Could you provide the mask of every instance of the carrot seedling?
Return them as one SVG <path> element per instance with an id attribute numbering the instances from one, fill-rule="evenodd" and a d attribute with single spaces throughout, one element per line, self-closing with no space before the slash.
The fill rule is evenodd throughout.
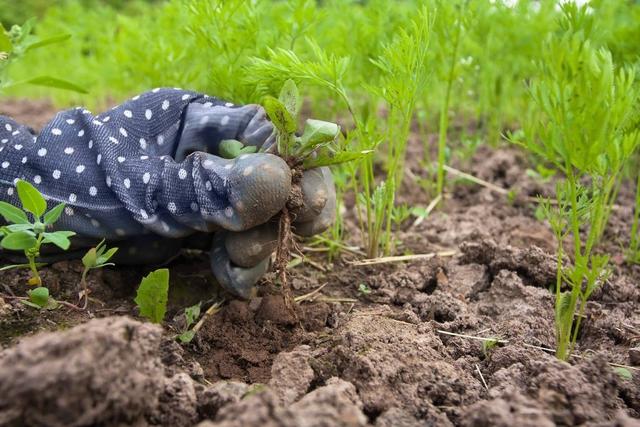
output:
<path id="1" fill-rule="evenodd" d="M 564 182 L 557 186 L 555 205 L 548 200 L 544 201 L 541 209 L 555 234 L 558 244 L 555 314 L 558 359 L 567 360 L 573 351 L 585 312 L 587 301 L 595 289 L 609 277 L 608 254 L 597 254 L 595 250 L 605 230 L 621 181 L 621 173 L 640 143 L 640 133 L 632 124 L 634 109 L 640 97 L 640 91 L 635 81 L 635 74 L 632 68 L 616 67 L 609 50 L 595 48 L 589 41 L 593 18 L 585 7 L 579 8 L 573 3 L 563 5 L 564 19 L 560 22 L 565 34 L 549 36 L 542 61 L 539 65 L 541 75 L 531 83 L 530 89 L 535 109 L 525 128 L 527 138 L 523 145 L 564 175 Z M 570 255 L 573 261 L 571 266 L 564 265 L 564 254 Z M 572 241 L 572 249 L 565 249 L 565 237 Z"/>

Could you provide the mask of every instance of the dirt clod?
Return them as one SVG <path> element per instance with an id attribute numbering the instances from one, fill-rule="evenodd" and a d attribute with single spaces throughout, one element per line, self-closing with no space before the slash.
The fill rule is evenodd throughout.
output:
<path id="1" fill-rule="evenodd" d="M 309 363 L 309 359 L 311 356 L 309 346 L 299 346 L 290 352 L 280 353 L 274 361 L 271 372 L 271 378 L 269 385 L 279 398 L 282 404 L 288 405 L 296 401 L 306 393 L 310 386 L 314 378 L 314 372 Z"/>
<path id="2" fill-rule="evenodd" d="M 288 407 L 279 405 L 277 396 L 269 389 L 265 389 L 250 396 L 236 403 L 224 407 L 214 422 L 209 421 L 199 424 L 199 427 L 235 427 L 254 426 L 285 427 L 320 427 L 329 426 L 360 427 L 366 425 L 366 418 L 360 409 L 361 405 L 357 396 L 355 387 L 351 384 L 335 377 L 324 386 L 312 391 L 297 402 Z"/>
<path id="3" fill-rule="evenodd" d="M 14 347 L 0 353 L 0 396 L 0 425 L 32 425 L 65 426 L 130 423 L 140 420 L 155 406 L 164 389 L 164 368 L 157 354 L 162 332 L 160 327 L 141 323 L 122 316 L 91 321 L 67 331 L 50 334 L 42 334 L 27 338 Z"/>

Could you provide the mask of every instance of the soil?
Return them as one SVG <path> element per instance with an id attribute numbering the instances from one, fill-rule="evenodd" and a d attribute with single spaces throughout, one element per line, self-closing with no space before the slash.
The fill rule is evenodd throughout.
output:
<path id="1" fill-rule="evenodd" d="M 233 300 L 215 287 L 206 254 L 189 250 L 171 262 L 170 306 L 162 327 L 141 321 L 132 302 L 139 279 L 151 269 L 117 268 L 96 271 L 89 274 L 90 304 L 86 312 L 68 307 L 37 311 L 20 303 L 15 297 L 25 295 L 26 271 L 3 271 L 0 295 L 0 425 L 72 426 L 93 425 L 252 426 L 551 426 L 555 425 L 640 426 L 640 267 L 626 263 L 620 249 L 628 243 L 634 187 L 623 186 L 603 247 L 613 255 L 614 275 L 591 297 L 579 336 L 576 355 L 569 363 L 558 361 L 548 349 L 555 347 L 553 297 L 548 289 L 555 279 L 554 239 L 547 226 L 535 218 L 536 206 L 524 197 L 552 191 L 553 183 L 538 182 L 526 173 L 528 159 L 514 148 L 482 148 L 460 169 L 515 193 L 512 200 L 485 187 L 455 180 L 443 207 L 418 224 L 412 217 L 397 229 L 398 253 L 415 254 L 452 250 L 453 256 L 367 266 L 352 265 L 357 257 L 347 252 L 330 264 L 322 254 L 301 250 L 312 260 L 289 269 L 289 283 L 297 296 L 325 287 L 299 304 L 297 319 L 289 313 L 271 274 L 258 288 L 258 296 L 248 301 Z M 67 260 L 43 268 L 43 279 L 56 299 L 77 304 L 81 262 Z M 192 343 L 180 346 L 174 338 L 184 327 L 183 308 L 202 300 L 205 308 L 225 297 L 221 310 L 207 317 Z M 416 154 L 411 156 L 400 200 L 426 206 L 429 201 L 413 178 L 425 174 Z M 41 123 L 54 112 L 44 104 L 16 101 L 1 107 L 23 122 Z M 359 242 L 352 209 L 344 212 L 350 242 Z M 422 153 L 418 137 L 410 142 L 411 153 Z M 479 337 L 500 340 L 488 346 Z M 611 364 L 628 365 L 622 370 Z"/>

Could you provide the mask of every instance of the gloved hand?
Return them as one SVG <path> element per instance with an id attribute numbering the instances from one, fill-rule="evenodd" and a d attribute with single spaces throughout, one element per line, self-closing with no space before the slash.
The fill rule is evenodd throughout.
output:
<path id="1" fill-rule="evenodd" d="M 271 143 L 272 127 L 259 105 L 238 106 L 196 93 L 173 89 L 156 89 L 132 99 L 106 113 L 94 117 L 90 112 L 78 108 L 59 113 L 36 138 L 28 129 L 7 118 L 0 118 L 0 199 L 19 205 L 13 186 L 17 177 L 32 182 L 52 203 L 65 202 L 68 207 L 54 228 L 75 231 L 81 238 L 106 238 L 112 241 L 143 241 L 149 233 L 177 240 L 197 232 L 215 232 L 211 261 L 213 272 L 222 285 L 236 295 L 247 297 L 253 285 L 267 269 L 269 255 L 274 249 L 276 227 L 271 220 L 284 206 L 291 190 L 291 172 L 285 161 L 275 155 L 266 153 L 246 154 L 234 159 L 219 158 L 220 141 L 231 138 L 262 149 Z M 301 235 L 309 235 L 327 228 L 335 216 L 335 194 L 329 170 L 322 169 L 305 172 L 302 182 L 305 207 L 293 224 Z M 127 254 L 127 261 L 144 263 L 157 262 L 168 255 L 161 246 L 156 251 L 142 248 Z M 168 243 L 164 249 L 175 250 L 180 246 Z"/>
<path id="2" fill-rule="evenodd" d="M 220 224 L 224 230 L 215 234 L 211 255 L 211 267 L 218 281 L 227 289 L 237 295 L 248 297 L 253 286 L 268 269 L 270 255 L 275 249 L 278 236 L 278 223 L 270 219 L 285 206 L 291 187 L 291 176 L 289 168 L 283 160 L 270 154 L 257 153 L 241 155 L 232 169 L 239 171 L 231 180 L 233 187 L 238 189 L 238 203 L 242 216 L 239 230 L 233 223 Z M 275 141 L 272 124 L 267 120 L 264 109 L 257 105 L 234 107 L 228 104 L 209 107 L 199 104 L 191 104 L 186 111 L 183 129 L 175 159 L 180 161 L 197 152 L 206 152 L 220 156 L 220 141 L 234 139 L 263 151 L 268 150 L 273 151 Z M 335 218 L 335 188 L 329 168 L 319 168 L 304 172 L 301 182 L 303 197 L 303 207 L 293 222 L 294 229 L 299 235 L 310 236 L 326 230 Z"/>

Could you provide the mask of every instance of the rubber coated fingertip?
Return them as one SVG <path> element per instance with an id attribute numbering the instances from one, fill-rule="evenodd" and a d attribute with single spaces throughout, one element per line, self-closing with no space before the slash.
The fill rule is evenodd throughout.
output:
<path id="1" fill-rule="evenodd" d="M 225 246 L 231 262 L 241 267 L 254 267 L 268 257 L 276 249 L 278 236 L 276 224 L 268 223 L 243 232 L 231 233 L 226 233 Z"/>
<path id="2" fill-rule="evenodd" d="M 305 221 L 298 220 L 294 223 L 295 233 L 301 236 L 306 237 L 312 236 L 323 232 L 328 229 L 335 220 L 336 214 L 336 199 L 335 186 L 332 175 L 329 168 L 324 167 L 310 171 L 319 171 L 326 188 L 326 200 L 324 206 L 321 211 L 317 216 L 311 216 L 311 220 Z M 318 176 L 314 176 L 314 181 Z"/>
<path id="3" fill-rule="evenodd" d="M 320 215 L 328 200 L 329 192 L 323 173 L 321 169 L 314 169 L 304 172 L 301 180 L 301 184 L 303 197 L 303 207 L 296 219 L 297 222 L 306 222 L 312 220 Z"/>
<path id="4" fill-rule="evenodd" d="M 238 267 L 232 264 L 224 244 L 227 233 L 218 233 L 214 238 L 213 244 L 210 253 L 210 258 L 211 268 L 218 283 L 226 290 L 235 296 L 245 299 L 251 298 L 254 292 L 254 286 L 263 275 L 267 272 L 269 265 L 269 259 L 268 257 L 253 267 L 249 268 Z"/>
<path id="5" fill-rule="evenodd" d="M 291 189 L 291 170 L 283 159 L 275 155 L 260 153 L 256 154 L 243 155 L 235 159 L 234 165 L 228 177 L 228 182 L 230 190 L 229 197 L 230 202 L 241 221 L 242 231 L 264 223 L 280 211 L 285 205 Z"/>

